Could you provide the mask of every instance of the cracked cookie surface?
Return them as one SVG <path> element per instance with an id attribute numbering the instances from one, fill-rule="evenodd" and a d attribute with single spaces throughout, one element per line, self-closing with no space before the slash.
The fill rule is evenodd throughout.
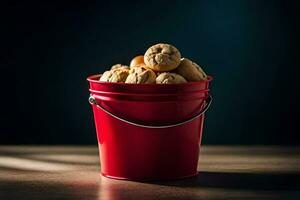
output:
<path id="1" fill-rule="evenodd" d="M 126 79 L 125 83 L 140 83 L 148 84 L 155 83 L 156 79 L 156 75 L 152 70 L 148 68 L 144 65 L 139 65 L 141 66 L 137 66 L 133 67 L 130 69 L 128 77 Z"/>
<path id="2" fill-rule="evenodd" d="M 156 83 L 159 84 L 172 84 L 187 83 L 187 80 L 186 82 L 185 78 L 178 74 L 169 72 L 166 72 L 159 74 L 156 79 Z"/>
<path id="3" fill-rule="evenodd" d="M 124 68 L 129 70 L 129 67 L 126 65 L 118 64 L 116 64 L 112 66 L 111 69 L 112 70 L 119 68 Z"/>
<path id="4" fill-rule="evenodd" d="M 161 43 L 152 46 L 147 50 L 144 56 L 144 63 L 150 68 L 155 71 L 170 71 L 176 68 L 180 63 L 181 54 L 177 48 L 169 44 L 165 44 Z"/>
<path id="5" fill-rule="evenodd" d="M 197 81 L 206 80 L 207 78 L 207 76 L 200 66 L 192 61 L 186 58 L 182 58 L 180 63 L 178 67 L 175 70 L 175 72 L 184 77 L 187 81 L 192 81 L 190 82 Z"/>
<path id="6" fill-rule="evenodd" d="M 99 81 L 108 82 L 125 82 L 126 79 L 129 73 L 129 68 L 123 67 L 118 67 L 120 68 L 116 68 L 112 69 L 109 71 L 104 72 L 100 78 Z"/>

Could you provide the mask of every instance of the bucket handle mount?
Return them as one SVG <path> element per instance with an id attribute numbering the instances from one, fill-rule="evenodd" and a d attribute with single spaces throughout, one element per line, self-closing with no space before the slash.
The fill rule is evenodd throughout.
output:
<path id="1" fill-rule="evenodd" d="M 205 103 L 206 102 L 204 107 L 199 113 L 192 117 L 186 120 L 172 124 L 164 125 L 150 125 L 138 123 L 118 116 L 114 114 L 110 111 L 108 110 L 98 103 L 93 95 L 90 95 L 89 99 L 88 99 L 90 104 L 95 105 L 103 111 L 113 117 L 123 122 L 136 126 L 144 128 L 154 128 L 158 129 L 163 128 L 169 128 L 174 127 L 185 124 L 192 121 L 197 118 L 204 114 L 207 111 L 211 104 L 212 100 L 212 99 L 211 95 L 207 95 L 209 96 L 205 99 Z"/>

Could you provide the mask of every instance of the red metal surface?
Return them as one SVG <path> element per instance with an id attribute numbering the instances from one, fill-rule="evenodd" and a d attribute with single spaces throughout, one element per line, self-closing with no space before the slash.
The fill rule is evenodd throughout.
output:
<path id="1" fill-rule="evenodd" d="M 199 149 L 203 127 L 204 115 L 186 124 L 170 128 L 159 129 L 143 128 L 128 124 L 112 117 L 94 105 L 93 110 L 96 129 L 99 146 L 101 167 L 101 173 L 106 176 L 119 179 L 136 180 L 156 180 L 173 179 L 191 176 L 197 174 L 197 168 Z M 168 124 L 175 122 L 182 121 L 198 113 L 204 104 L 204 101 L 208 94 L 208 88 L 211 77 L 206 81 L 181 84 L 166 85 L 144 84 L 131 84 L 99 82 L 99 75 L 93 75 L 88 78 L 90 85 L 90 92 L 102 106 L 117 115 L 133 121 L 159 125 Z"/>

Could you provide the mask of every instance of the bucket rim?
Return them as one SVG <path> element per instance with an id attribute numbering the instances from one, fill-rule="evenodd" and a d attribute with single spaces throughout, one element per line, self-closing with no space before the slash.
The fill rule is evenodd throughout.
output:
<path id="1" fill-rule="evenodd" d="M 205 82 L 209 82 L 213 80 L 213 77 L 211 76 L 206 76 L 209 78 L 206 80 L 191 82 L 184 83 L 172 84 L 154 84 L 156 83 L 150 84 L 146 84 L 144 83 L 140 84 L 132 83 L 114 82 L 105 82 L 99 81 L 99 79 L 102 74 L 96 74 L 88 76 L 86 80 L 89 82 L 96 83 L 104 85 L 114 85 L 129 86 L 129 87 L 133 86 L 133 87 L 137 85 L 145 87 L 149 86 L 154 87 L 169 87 L 180 86 L 197 85 L 200 83 Z M 95 80 L 95 78 L 98 78 L 98 80 Z"/>
<path id="2" fill-rule="evenodd" d="M 134 96 L 152 96 L 150 97 L 157 96 L 178 96 L 185 95 L 187 94 L 181 93 L 182 94 L 176 93 L 138 93 L 122 92 L 115 92 L 101 91 L 97 90 L 89 89 L 90 93 L 93 93 L 105 95 L 111 95 Z M 197 93 L 208 93 L 209 91 L 209 89 L 205 89 L 197 91 Z"/>

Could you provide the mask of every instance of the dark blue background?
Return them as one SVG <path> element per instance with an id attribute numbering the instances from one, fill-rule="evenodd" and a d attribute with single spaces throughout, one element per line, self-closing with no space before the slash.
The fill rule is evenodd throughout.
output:
<path id="1" fill-rule="evenodd" d="M 182 55 L 196 61 L 209 74 L 214 77 L 211 89 L 214 101 L 206 116 L 203 144 L 300 144 L 298 133 L 296 112 L 299 88 L 298 78 L 299 66 L 296 62 L 299 47 L 295 43 L 299 40 L 297 36 L 299 23 L 295 3 L 280 1 L 261 1 L 257 0 L 239 1 L 208 1 L 143 1 L 127 2 L 93 1 L 50 3 L 11 3 L 1 6 L 1 102 L 0 143 L 5 144 L 96 144 L 96 139 L 91 109 L 87 101 L 88 93 L 88 85 L 85 78 L 89 75 L 102 72 L 113 64 L 118 63 L 128 64 L 132 57 L 143 53 L 150 45 L 160 42 L 171 43 L 180 49 Z"/>

